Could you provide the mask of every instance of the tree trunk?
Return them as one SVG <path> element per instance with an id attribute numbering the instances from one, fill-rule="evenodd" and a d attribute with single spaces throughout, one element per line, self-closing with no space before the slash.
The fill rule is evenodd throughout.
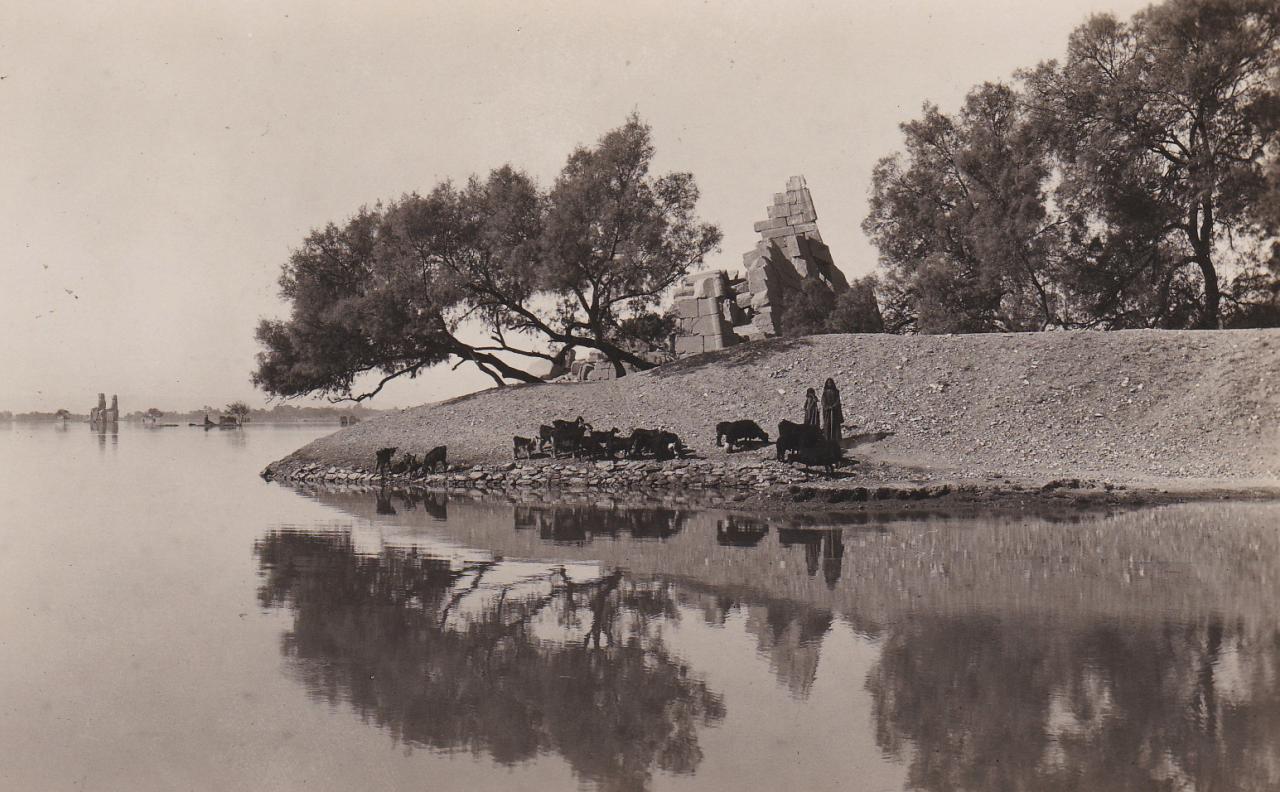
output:
<path id="1" fill-rule="evenodd" d="M 1218 329 L 1220 321 L 1219 315 L 1221 296 L 1218 275 L 1212 259 L 1214 220 L 1213 203 L 1206 197 L 1198 207 L 1201 211 L 1199 228 L 1195 229 L 1194 220 L 1191 227 L 1198 233 L 1192 234 L 1192 244 L 1196 262 L 1200 267 L 1204 281 L 1204 303 L 1196 324 L 1196 329 Z"/>
<path id="2" fill-rule="evenodd" d="M 1204 281 L 1204 301 L 1201 312 L 1196 325 L 1196 329 L 1220 329 L 1220 311 L 1221 295 L 1218 274 L 1207 251 L 1195 258 L 1201 270 Z"/>
<path id="3" fill-rule="evenodd" d="M 528 383 L 543 382 L 541 377 L 511 366 L 492 354 L 473 352 L 471 359 L 478 363 L 482 362 L 496 370 L 502 377 Z"/>
<path id="4" fill-rule="evenodd" d="M 454 339 L 450 350 L 454 355 L 474 363 L 484 371 L 486 366 L 494 370 L 504 378 L 527 383 L 542 382 L 542 378 L 538 376 L 514 367 L 492 354 L 479 352 L 463 342 Z"/>

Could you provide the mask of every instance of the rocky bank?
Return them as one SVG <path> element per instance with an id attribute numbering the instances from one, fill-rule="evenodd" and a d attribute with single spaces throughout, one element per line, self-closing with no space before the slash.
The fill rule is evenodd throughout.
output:
<path id="1" fill-rule="evenodd" d="M 263 471 L 270 478 L 349 482 L 371 482 L 376 449 L 391 446 L 419 454 L 437 445 L 447 445 L 453 470 L 420 480 L 426 486 L 559 487 L 570 489 L 703 488 L 789 494 L 792 498 L 844 501 L 924 498 L 980 487 L 1003 487 L 1011 491 L 1122 490 L 1265 493 L 1280 487 L 1280 330 L 1239 331 L 1133 331 L 944 336 L 834 335 L 769 340 L 691 357 L 618 380 L 510 386 L 381 416 L 317 440 Z M 820 388 L 827 376 L 835 379 L 843 394 L 847 455 L 854 462 L 829 481 L 815 471 L 774 462 L 772 446 L 730 454 L 714 444 L 715 423 L 749 417 L 773 433 L 780 419 L 800 420 L 806 387 Z M 580 415 L 601 428 L 664 427 L 678 433 L 695 457 L 671 462 L 511 461 L 512 435 L 536 436 L 539 424 Z"/>

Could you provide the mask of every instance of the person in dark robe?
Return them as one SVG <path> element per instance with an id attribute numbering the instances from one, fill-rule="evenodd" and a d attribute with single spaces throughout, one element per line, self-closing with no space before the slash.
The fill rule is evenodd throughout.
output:
<path id="1" fill-rule="evenodd" d="M 827 378 L 821 400 L 821 428 L 828 445 L 829 451 L 834 459 L 842 459 L 841 438 L 841 430 L 843 422 L 843 416 L 840 395 L 833 379 Z"/>
<path id="2" fill-rule="evenodd" d="M 809 388 L 806 393 L 806 399 L 804 407 L 804 417 L 803 421 L 804 425 L 820 426 L 820 419 L 821 413 L 820 404 L 816 392 L 814 388 Z"/>

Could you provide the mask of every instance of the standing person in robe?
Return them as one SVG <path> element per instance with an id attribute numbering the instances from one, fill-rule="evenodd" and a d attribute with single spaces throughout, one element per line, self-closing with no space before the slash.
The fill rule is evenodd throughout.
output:
<path id="1" fill-rule="evenodd" d="M 843 422 L 843 416 L 840 395 L 832 378 L 827 378 L 821 400 L 822 421 L 821 426 L 832 459 L 842 459 L 841 438 L 841 430 Z"/>
<path id="2" fill-rule="evenodd" d="M 814 388 L 809 388 L 806 393 L 806 399 L 804 407 L 804 417 L 803 421 L 804 425 L 820 426 L 820 404 L 816 392 Z"/>

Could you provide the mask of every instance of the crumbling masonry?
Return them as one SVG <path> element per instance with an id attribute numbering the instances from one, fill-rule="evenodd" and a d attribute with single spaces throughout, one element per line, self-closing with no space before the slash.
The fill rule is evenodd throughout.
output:
<path id="1" fill-rule="evenodd" d="M 808 279 L 816 279 L 837 294 L 848 289 L 847 280 L 836 266 L 817 228 L 817 214 L 803 176 L 795 176 L 788 180 L 786 192 L 775 194 L 766 219 L 753 225 L 761 237 L 754 249 L 743 255 L 745 277 L 732 277 L 724 270 L 712 270 L 690 275 L 682 281 L 675 294 L 675 306 L 678 322 L 674 353 L 681 356 L 722 349 L 744 341 L 753 341 L 780 334 L 787 303 L 795 298 Z"/>

